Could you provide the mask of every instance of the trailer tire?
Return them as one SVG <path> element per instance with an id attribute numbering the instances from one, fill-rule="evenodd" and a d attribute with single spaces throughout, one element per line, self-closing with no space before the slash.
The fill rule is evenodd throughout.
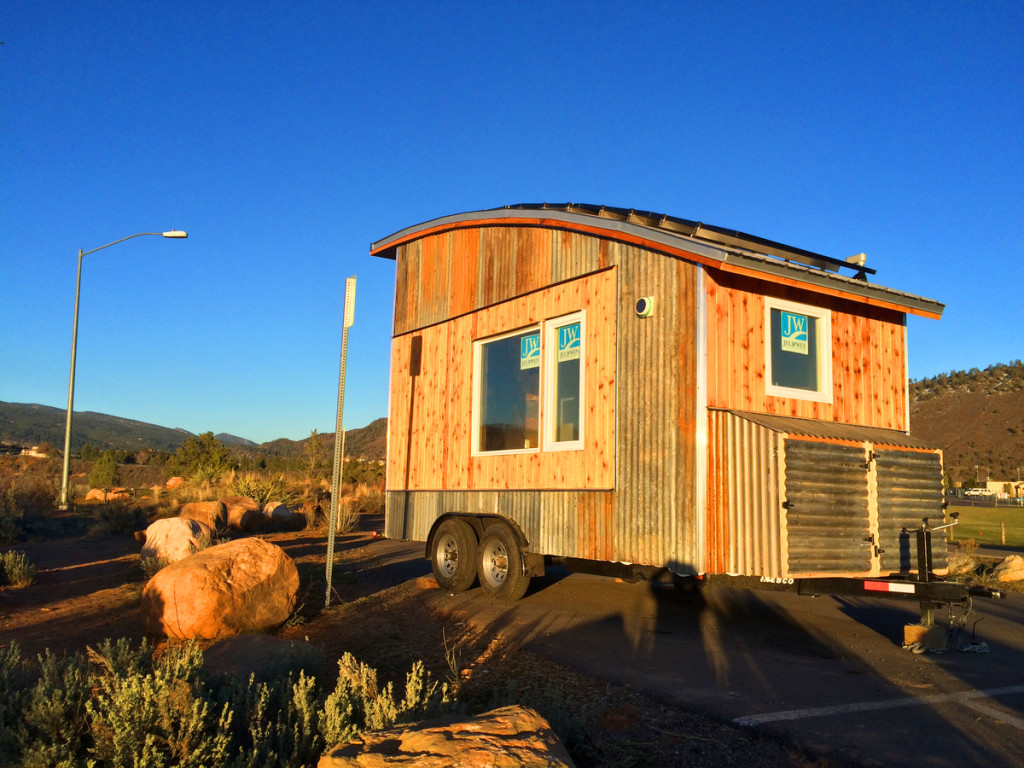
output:
<path id="1" fill-rule="evenodd" d="M 472 587 L 477 575 L 478 547 L 475 533 L 469 524 L 456 518 L 450 518 L 441 522 L 434 535 L 432 542 L 431 566 L 439 588 L 453 592 L 462 592 Z"/>
<path id="2" fill-rule="evenodd" d="M 478 552 L 478 576 L 482 589 L 493 598 L 506 601 L 514 601 L 520 599 L 526 592 L 531 578 L 525 574 L 523 552 L 514 533 L 505 524 L 496 524 L 486 529 L 480 541 Z"/>

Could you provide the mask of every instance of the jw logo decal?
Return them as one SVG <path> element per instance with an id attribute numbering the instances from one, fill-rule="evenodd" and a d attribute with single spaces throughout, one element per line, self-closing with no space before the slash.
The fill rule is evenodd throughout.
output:
<path id="1" fill-rule="evenodd" d="M 538 333 L 521 337 L 521 348 L 520 369 L 523 370 L 535 368 L 539 368 L 541 358 L 540 335 Z"/>
<path id="2" fill-rule="evenodd" d="M 579 359 L 581 352 L 581 332 L 580 323 L 575 323 L 570 325 L 564 326 L 558 329 L 558 354 L 557 358 L 558 362 L 562 362 L 570 360 Z"/>
<path id="3" fill-rule="evenodd" d="M 781 350 L 794 353 L 806 355 L 809 353 L 808 336 L 808 316 L 782 311 L 781 316 Z"/>

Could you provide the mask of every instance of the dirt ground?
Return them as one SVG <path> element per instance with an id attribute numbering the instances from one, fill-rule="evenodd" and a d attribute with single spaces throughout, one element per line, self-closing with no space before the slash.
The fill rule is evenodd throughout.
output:
<path id="1" fill-rule="evenodd" d="M 327 675 L 338 657 L 346 651 L 379 670 L 383 677 L 401 682 L 414 661 L 421 658 L 435 677 L 458 684 L 461 698 L 470 712 L 518 701 L 535 707 L 553 723 L 579 766 L 816 766 L 838 768 L 838 763 L 813 756 L 795 746 L 664 703 L 637 690 L 588 677 L 515 647 L 506 637 L 477 635 L 464 620 L 434 612 L 422 591 L 438 588 L 423 561 L 382 557 L 379 547 L 370 546 L 381 520 L 364 517 L 360 531 L 336 539 L 331 608 L 324 609 L 326 540 L 322 530 L 264 534 L 266 539 L 284 548 L 296 561 L 302 584 L 299 609 L 277 636 L 307 642 L 317 650 Z M 126 637 L 139 642 L 144 636 L 138 614 L 145 575 L 139 565 L 137 541 L 127 536 L 88 537 L 76 521 L 68 521 L 60 535 L 12 548 L 23 551 L 38 570 L 38 582 L 25 589 L 0 588 L 0 646 L 16 641 L 26 656 L 45 651 L 82 651 L 106 638 Z"/>

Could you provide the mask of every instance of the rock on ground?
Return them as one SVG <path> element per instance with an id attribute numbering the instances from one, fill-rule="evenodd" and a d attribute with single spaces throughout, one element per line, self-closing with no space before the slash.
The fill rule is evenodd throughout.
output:
<path id="1" fill-rule="evenodd" d="M 562 744 L 545 719 L 532 709 L 515 705 L 490 711 L 470 719 L 445 718 L 363 734 L 356 740 L 329 750 L 318 763 L 318 768 L 384 768 L 388 766 L 415 766 L 419 768 L 449 768 L 454 765 L 464 768 L 572 768 L 574 764 Z"/>
<path id="2" fill-rule="evenodd" d="M 128 499 L 132 497 L 131 491 L 122 487 L 117 488 L 105 489 L 98 488 L 90 489 L 87 493 L 85 500 L 90 501 L 94 500 L 99 501 L 108 501 Z"/>
<path id="3" fill-rule="evenodd" d="M 251 498 L 247 497 L 232 496 L 221 499 L 226 508 L 227 522 L 228 526 L 246 532 L 254 532 L 260 530 L 265 520 L 262 510 L 257 502 Z"/>
<path id="4" fill-rule="evenodd" d="M 260 631 L 277 627 L 289 618 L 297 602 L 299 579 L 295 563 L 280 547 L 257 538 L 246 538 L 211 547 L 170 565 L 158 572 L 146 585 L 143 591 L 141 608 L 144 627 L 147 633 L 179 639 L 217 639 L 242 633 Z"/>
<path id="5" fill-rule="evenodd" d="M 267 522 L 273 530 L 289 530 L 301 528 L 305 525 L 306 520 L 303 514 L 294 512 L 287 506 L 279 502 L 272 502 L 266 504 L 263 511 L 265 518 Z"/>
<path id="6" fill-rule="evenodd" d="M 227 524 L 227 509 L 222 501 L 207 501 L 205 502 L 191 502 L 183 505 L 179 513 L 180 517 L 198 521 L 204 523 L 213 530 L 223 529 Z"/>
<path id="7" fill-rule="evenodd" d="M 1014 555 L 1006 558 L 994 568 L 994 577 L 1000 582 L 1012 582 L 1024 580 L 1024 557 Z"/>
<path id="8" fill-rule="evenodd" d="M 143 544 L 140 554 L 141 559 L 153 558 L 172 563 L 186 558 L 208 545 L 212 532 L 209 526 L 198 521 L 179 517 L 160 519 L 149 525 L 142 536 Z"/>

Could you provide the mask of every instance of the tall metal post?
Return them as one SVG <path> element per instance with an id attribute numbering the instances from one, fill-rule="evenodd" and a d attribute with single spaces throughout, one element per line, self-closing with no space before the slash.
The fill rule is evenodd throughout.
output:
<path id="1" fill-rule="evenodd" d="M 346 278 L 344 317 L 340 360 L 334 455 L 326 564 L 326 581 L 325 608 L 329 607 L 331 598 L 335 535 L 338 518 L 338 508 L 342 481 L 345 432 L 343 424 L 344 397 L 347 361 L 348 332 L 354 321 L 354 309 L 356 282 L 356 276 Z"/>
<path id="2" fill-rule="evenodd" d="M 79 248 L 74 311 L 73 330 L 70 363 L 70 371 L 66 423 L 66 429 L 63 459 L 62 482 L 59 509 L 65 512 L 68 508 L 69 470 L 70 464 L 73 404 L 76 364 L 77 334 L 79 310 L 80 287 L 82 268 L 83 250 Z"/>

